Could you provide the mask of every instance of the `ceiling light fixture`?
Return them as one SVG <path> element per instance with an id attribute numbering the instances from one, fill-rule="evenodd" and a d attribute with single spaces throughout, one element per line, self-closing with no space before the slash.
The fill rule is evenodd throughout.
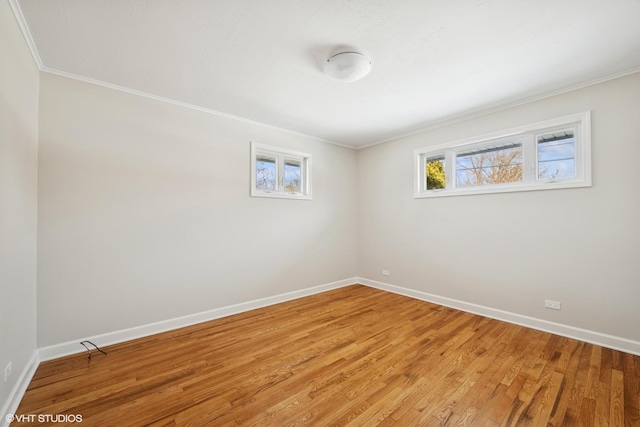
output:
<path id="1" fill-rule="evenodd" d="M 343 82 L 353 82 L 361 79 L 367 75 L 371 69 L 371 60 L 359 52 L 349 51 L 335 54 L 326 60 L 324 67 L 324 73 L 336 80 Z"/>

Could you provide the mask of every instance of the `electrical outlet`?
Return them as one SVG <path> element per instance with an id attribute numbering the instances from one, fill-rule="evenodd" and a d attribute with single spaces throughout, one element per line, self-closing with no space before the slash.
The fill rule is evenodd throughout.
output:
<path id="1" fill-rule="evenodd" d="M 382 273 L 384 276 L 388 276 L 390 275 L 390 271 L 386 269 L 384 269 L 383 268 Z"/>
<path id="2" fill-rule="evenodd" d="M 545 307 L 548 308 L 556 310 L 560 310 L 561 308 L 561 303 L 557 301 L 545 300 Z"/>
<path id="3" fill-rule="evenodd" d="M 4 372 L 4 381 L 7 382 L 11 375 L 12 371 L 12 362 L 9 362 L 7 366 L 5 367 Z"/>

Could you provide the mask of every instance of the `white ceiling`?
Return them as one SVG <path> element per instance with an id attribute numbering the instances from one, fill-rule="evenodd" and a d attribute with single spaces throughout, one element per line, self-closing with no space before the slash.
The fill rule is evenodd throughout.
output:
<path id="1" fill-rule="evenodd" d="M 640 69 L 640 0 L 269 0 L 17 0 L 42 69 L 140 92 L 354 147 L 366 146 L 441 123 L 507 106 Z M 356 83 L 339 83 L 322 74 L 322 62 L 338 45 L 354 46 L 370 57 L 374 65 L 371 74 Z"/>

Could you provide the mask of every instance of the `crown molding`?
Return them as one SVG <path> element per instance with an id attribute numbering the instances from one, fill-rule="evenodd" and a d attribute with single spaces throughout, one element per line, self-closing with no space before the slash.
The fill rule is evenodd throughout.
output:
<path id="1" fill-rule="evenodd" d="M 312 135 L 238 116 L 180 101 L 152 94 L 52 68 L 44 65 L 38 51 L 24 16 L 18 0 L 8 0 L 28 46 L 39 71 L 88 83 L 178 106 L 238 121 L 260 127 L 290 134 L 325 143 L 355 150 L 359 150 L 386 143 L 469 120 L 545 99 L 591 86 L 640 72 L 640 67 L 604 76 L 584 82 L 534 96 L 503 102 L 498 102 L 492 105 L 471 110 L 439 120 L 428 122 L 416 129 L 402 133 L 364 145 L 355 145 L 326 139 Z"/>
<path id="2" fill-rule="evenodd" d="M 34 60 L 39 71 L 100 86 L 114 90 L 131 94 L 182 107 L 233 120 L 268 129 L 286 133 L 325 143 L 339 146 L 351 149 L 356 149 L 355 146 L 334 141 L 292 130 L 272 125 L 246 118 L 172 99 L 148 93 L 118 85 L 52 68 L 44 65 L 24 16 L 18 0 L 8 0 L 18 24 L 22 32 Z"/>
<path id="3" fill-rule="evenodd" d="M 19 26 L 23 34 L 23 36 L 29 48 L 33 58 L 39 70 L 42 71 L 43 67 L 43 63 L 36 46 L 28 26 L 25 19 L 21 8 L 19 4 L 18 0 L 8 0 L 8 1 L 16 19 Z"/>
<path id="4" fill-rule="evenodd" d="M 354 146 L 345 144 L 296 131 L 268 124 L 254 120 L 230 114 L 165 97 L 156 95 L 114 84 L 91 78 L 59 70 L 45 66 L 41 66 L 40 71 L 46 73 L 87 83 L 138 96 L 173 105 L 241 122 L 260 127 L 314 140 L 355 150 Z"/>
<path id="5" fill-rule="evenodd" d="M 501 111 L 549 98 L 595 85 L 620 78 L 640 72 L 640 66 L 632 69 L 621 72 L 608 75 L 585 82 L 542 94 L 518 100 L 515 100 L 490 106 L 468 111 L 458 115 L 454 115 L 444 119 L 434 121 L 414 130 L 381 140 L 362 146 L 355 148 L 358 150 L 416 135 L 421 133 L 455 124 Z"/>

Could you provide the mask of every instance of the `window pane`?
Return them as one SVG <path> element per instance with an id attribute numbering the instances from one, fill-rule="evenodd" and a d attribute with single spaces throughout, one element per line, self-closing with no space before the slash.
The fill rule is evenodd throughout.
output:
<path id="1" fill-rule="evenodd" d="M 540 136 L 537 139 L 538 165 L 538 179 L 547 179 L 570 178 L 575 177 L 575 140 L 573 130 L 567 130 L 565 131 L 555 132 Z"/>
<path id="2" fill-rule="evenodd" d="M 444 165 L 444 156 L 437 157 L 433 157 L 427 158 L 425 163 L 426 167 L 426 190 L 443 189 L 446 187 L 446 183 Z"/>
<path id="3" fill-rule="evenodd" d="M 301 193 L 301 162 L 294 160 L 286 160 L 284 164 L 284 183 L 285 191 L 289 193 Z"/>
<path id="4" fill-rule="evenodd" d="M 522 181 L 523 172 L 522 157 L 522 144 L 505 144 L 458 154 L 456 157 L 456 187 L 462 187 L 486 185 L 518 182 Z"/>
<path id="5" fill-rule="evenodd" d="M 256 189 L 263 191 L 275 191 L 276 187 L 276 161 L 275 157 L 263 156 L 258 155 L 256 158 Z"/>

